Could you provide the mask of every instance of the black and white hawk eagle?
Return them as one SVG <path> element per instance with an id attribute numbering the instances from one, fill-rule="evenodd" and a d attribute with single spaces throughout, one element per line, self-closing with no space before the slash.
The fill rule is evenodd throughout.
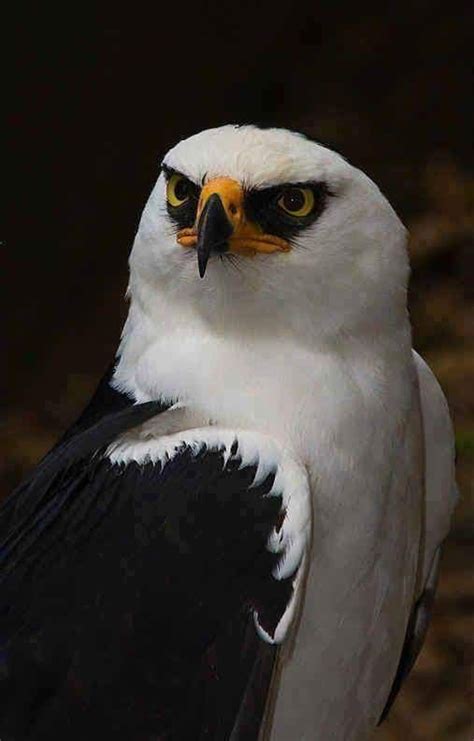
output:
<path id="1" fill-rule="evenodd" d="M 182 141 L 167 154 L 141 220 L 130 259 L 129 310 L 117 356 L 83 415 L 5 503 L 0 514 L 0 738 L 5 741 L 60 739 L 188 740 L 357 741 L 369 738 L 392 701 L 424 638 L 435 583 L 440 545 L 447 533 L 455 498 L 452 431 L 444 397 L 429 368 L 412 349 L 406 302 L 408 270 L 405 229 L 372 180 L 337 154 L 294 132 L 225 125 Z"/>

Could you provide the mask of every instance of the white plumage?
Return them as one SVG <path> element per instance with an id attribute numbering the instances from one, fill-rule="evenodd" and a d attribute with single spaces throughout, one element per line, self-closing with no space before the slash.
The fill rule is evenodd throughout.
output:
<path id="1" fill-rule="evenodd" d="M 197 429 L 198 440 L 223 428 L 272 437 L 277 450 L 307 472 L 311 494 L 312 538 L 300 618 L 292 652 L 284 658 L 270 737 L 275 741 L 366 739 L 371 735 L 385 706 L 397 667 L 410 613 L 423 588 L 436 552 L 447 533 L 455 498 L 452 431 L 444 397 L 427 365 L 412 351 L 406 300 L 408 269 L 405 231 L 396 214 L 371 180 L 335 153 L 299 135 L 282 130 L 227 126 L 198 134 L 176 145 L 163 162 L 198 185 L 221 176 L 258 189 L 289 183 L 325 182 L 331 195 L 319 219 L 298 234 L 290 252 L 211 258 L 203 281 L 198 275 L 195 250 L 177 244 L 175 231 L 167 213 L 164 174 L 160 175 L 143 214 L 130 259 L 130 311 L 123 333 L 114 385 L 140 402 L 159 398 L 179 404 L 148 424 L 141 443 L 128 433 L 128 446 L 143 445 L 150 455 L 159 436 Z"/>

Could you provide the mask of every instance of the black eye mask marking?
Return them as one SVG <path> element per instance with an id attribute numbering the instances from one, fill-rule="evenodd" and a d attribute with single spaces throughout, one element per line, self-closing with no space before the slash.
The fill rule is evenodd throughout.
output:
<path id="1" fill-rule="evenodd" d="M 289 240 L 316 221 L 324 211 L 329 197 L 333 195 L 326 184 L 322 182 L 305 182 L 301 183 L 292 183 L 261 189 L 252 189 L 247 191 L 245 198 L 245 210 L 248 219 L 259 224 L 265 233 L 273 235 Z M 288 213 L 277 204 L 287 189 L 311 188 L 314 196 L 314 206 L 312 210 L 307 216 L 297 217 Z"/>
<path id="2" fill-rule="evenodd" d="M 167 212 L 176 225 L 178 229 L 188 228 L 192 227 L 195 221 L 201 188 L 188 178 L 175 170 L 163 164 L 162 169 L 166 179 L 167 183 L 173 175 L 180 175 L 185 179 L 187 188 L 188 198 L 184 203 L 178 206 L 172 206 L 167 199 Z"/>
<path id="3" fill-rule="evenodd" d="M 245 189 L 245 195 L 244 206 L 247 219 L 259 225 L 265 233 L 277 236 L 290 241 L 319 218 L 325 209 L 328 200 L 333 194 L 325 182 L 299 182 L 285 184 L 262 189 Z M 173 175 L 179 175 L 185 179 L 186 191 L 189 195 L 188 199 L 182 204 L 174 207 L 167 199 L 166 205 L 168 214 L 178 229 L 191 228 L 195 222 L 201 187 L 174 169 L 163 164 L 162 169 L 168 184 Z M 278 203 L 287 190 L 296 188 L 311 189 L 314 196 L 314 205 L 310 213 L 305 216 L 296 216 L 286 212 Z"/>

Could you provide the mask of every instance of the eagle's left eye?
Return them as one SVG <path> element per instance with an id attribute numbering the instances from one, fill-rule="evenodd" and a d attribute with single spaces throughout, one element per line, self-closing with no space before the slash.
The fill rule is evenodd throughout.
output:
<path id="1" fill-rule="evenodd" d="M 193 191 L 193 183 L 181 174 L 174 173 L 170 178 L 167 185 L 167 199 L 169 204 L 173 207 L 179 207 L 188 201 Z"/>
<path id="2" fill-rule="evenodd" d="M 290 187 L 284 190 L 277 202 L 279 207 L 289 215 L 299 218 L 303 218 L 310 215 L 314 208 L 315 204 L 315 198 L 312 188 Z"/>

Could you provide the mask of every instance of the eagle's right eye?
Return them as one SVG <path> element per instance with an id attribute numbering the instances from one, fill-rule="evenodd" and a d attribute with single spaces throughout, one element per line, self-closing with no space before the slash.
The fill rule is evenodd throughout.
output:
<path id="1" fill-rule="evenodd" d="M 167 198 L 168 202 L 171 206 L 176 208 L 181 206 L 188 201 L 193 191 L 193 184 L 184 176 L 174 172 L 167 183 Z"/>

